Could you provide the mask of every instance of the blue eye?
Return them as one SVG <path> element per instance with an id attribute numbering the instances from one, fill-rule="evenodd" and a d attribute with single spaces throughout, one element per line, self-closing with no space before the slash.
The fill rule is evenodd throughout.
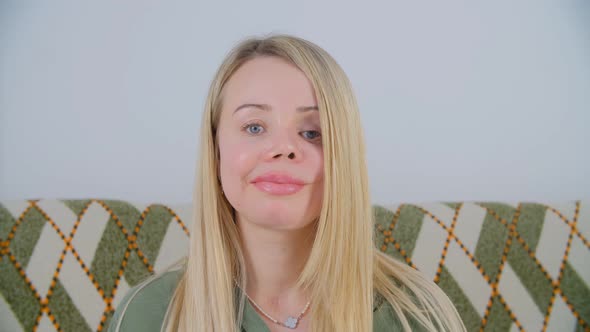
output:
<path id="1" fill-rule="evenodd" d="M 265 130 L 261 124 L 257 123 L 250 123 L 243 126 L 242 129 L 251 135 L 257 135 L 261 133 Z M 302 131 L 301 134 L 304 139 L 312 141 L 316 140 L 321 137 L 321 133 L 319 131 L 313 130 L 310 130 L 306 131 Z"/>
<path id="2" fill-rule="evenodd" d="M 310 131 L 306 131 L 302 132 L 304 137 L 305 138 L 311 140 L 317 139 L 317 138 L 321 136 L 321 134 L 317 131 L 312 130 Z M 311 133 L 314 135 L 304 135 L 307 133 Z"/>
<path id="3" fill-rule="evenodd" d="M 244 131 L 245 129 L 248 133 L 256 135 L 263 131 L 263 129 L 261 125 L 257 123 L 252 123 L 244 126 Z"/>

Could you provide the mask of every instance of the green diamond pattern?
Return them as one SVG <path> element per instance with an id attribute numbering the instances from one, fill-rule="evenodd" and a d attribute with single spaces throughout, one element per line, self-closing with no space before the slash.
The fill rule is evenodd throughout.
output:
<path id="1" fill-rule="evenodd" d="M 441 258 L 434 268 L 439 270 L 435 280 L 455 305 L 469 331 L 508 331 L 512 329 L 533 330 L 523 315 L 534 312 L 538 326 L 544 326 L 544 320 L 550 320 L 553 327 L 557 326 L 564 331 L 590 331 L 590 289 L 586 281 L 590 280 L 588 269 L 577 260 L 570 260 L 569 251 L 561 253 L 563 270 L 561 278 L 552 278 L 543 264 L 545 253 L 538 250 L 547 217 L 556 215 L 570 230 L 575 221 L 577 225 L 572 235 L 587 252 L 581 253 L 590 257 L 590 234 L 584 233 L 590 220 L 590 200 L 552 203 L 523 202 L 518 205 L 500 202 L 446 202 L 423 204 L 401 204 L 390 207 L 374 205 L 375 233 L 374 239 L 376 248 L 415 267 L 425 263 L 415 254 L 417 246 L 433 243 L 453 243 L 454 250 L 432 253 Z M 4 317 L 9 314 L 20 323 L 23 331 L 34 331 L 43 317 L 48 318 L 57 331 L 101 331 L 106 327 L 115 309 L 110 303 L 116 303 L 126 294 L 120 289 L 135 285 L 153 273 L 163 247 L 170 241 L 186 240 L 186 232 L 169 232 L 174 227 L 191 227 L 175 218 L 175 211 L 163 204 L 151 204 L 141 212 L 134 204 L 119 200 L 76 199 L 57 201 L 78 215 L 78 223 L 91 222 L 84 218 L 90 205 L 103 211 L 108 222 L 96 239 L 92 259 L 85 261 L 80 257 L 70 263 L 69 271 L 59 271 L 48 294 L 38 294 L 29 274 L 36 270 L 28 266 L 31 256 L 50 248 L 37 248 L 41 232 L 49 223 L 37 200 L 6 203 L 0 201 L 0 294 L 11 310 L 0 314 L 0 331 Z M 427 215 L 431 214 L 445 225 L 451 225 L 452 221 L 428 209 L 439 203 L 438 211 L 458 210 L 455 229 L 461 228 L 461 236 L 450 232 Z M 501 292 L 522 289 L 533 305 L 527 309 Z M 70 293 L 76 289 L 96 293 L 94 307 L 80 302 L 79 294 Z M 69 230 L 60 230 L 66 237 L 60 250 L 66 255 L 75 255 L 81 248 L 69 248 L 66 243 L 71 235 Z M 552 316 L 555 301 L 563 301 L 569 316 L 560 318 Z M 481 279 L 472 285 L 458 282 L 469 271 Z M 425 223 L 431 223 L 444 231 L 434 234 L 426 231 Z M 569 241 L 567 237 L 553 239 L 562 247 Z M 90 280 L 73 286 L 63 280 Z M 58 220 L 59 215 L 47 215 L 50 220 Z M 96 306 L 101 312 L 88 311 Z M 74 279 L 66 273 L 75 273 Z M 516 280 L 508 279 L 515 274 Z M 76 242 L 79 247 L 85 242 Z M 515 222 L 514 234 L 511 226 Z M 88 322 L 99 322 L 99 326 Z"/>

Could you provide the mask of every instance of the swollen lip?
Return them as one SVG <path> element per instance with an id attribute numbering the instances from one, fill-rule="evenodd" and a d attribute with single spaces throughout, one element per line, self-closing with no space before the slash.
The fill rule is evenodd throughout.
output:
<path id="1" fill-rule="evenodd" d="M 269 194 L 276 195 L 290 195 L 295 193 L 302 189 L 303 185 L 299 184 L 287 183 L 282 184 L 271 182 L 260 181 L 253 183 L 255 187 L 264 192 Z"/>

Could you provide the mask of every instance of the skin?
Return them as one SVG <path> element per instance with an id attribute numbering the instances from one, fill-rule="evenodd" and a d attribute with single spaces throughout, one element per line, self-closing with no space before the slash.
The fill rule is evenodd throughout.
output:
<path id="1" fill-rule="evenodd" d="M 323 195 L 323 149 L 321 139 L 320 119 L 313 87 L 305 75 L 295 66 L 279 58 L 266 56 L 252 59 L 241 66 L 228 81 L 223 93 L 223 105 L 218 128 L 218 137 L 220 164 L 219 174 L 224 193 L 230 203 L 236 209 L 237 223 L 242 236 L 248 282 L 246 291 L 253 300 L 274 318 L 284 322 L 288 316 L 297 316 L 310 299 L 303 291 L 293 287 L 309 255 L 313 239 L 315 222 L 320 214 Z M 252 179 L 271 171 L 281 171 L 300 179 L 305 183 L 300 191 L 289 195 L 274 195 L 263 191 L 252 184 Z M 270 322 L 261 314 L 271 331 L 293 331 Z M 299 322 L 297 331 L 308 331 L 308 313 Z M 244 104 L 266 105 L 262 107 L 247 106 L 237 109 Z"/>

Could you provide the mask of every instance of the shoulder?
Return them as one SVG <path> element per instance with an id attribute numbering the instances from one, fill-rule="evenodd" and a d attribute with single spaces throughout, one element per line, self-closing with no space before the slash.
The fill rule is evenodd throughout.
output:
<path id="1" fill-rule="evenodd" d="M 389 331 L 405 331 L 402 321 L 405 319 L 409 325 L 410 331 L 417 332 L 424 332 L 428 330 L 411 314 L 399 303 L 395 306 L 398 310 L 394 309 L 394 304 L 388 301 L 384 295 L 375 290 L 374 306 L 373 313 L 373 320 L 374 332 Z M 393 286 L 399 290 L 399 296 L 403 294 L 408 297 L 405 300 L 399 299 L 400 302 L 409 300 L 415 304 L 420 312 L 425 312 L 428 310 L 418 300 L 416 294 L 405 285 L 395 278 L 390 276 L 389 279 Z"/>
<path id="2" fill-rule="evenodd" d="M 373 332 L 398 331 L 404 331 L 403 325 L 400 317 L 391 304 L 383 298 L 381 298 L 381 301 L 378 305 L 374 310 L 373 317 Z M 411 331 L 425 331 L 424 327 L 420 324 L 412 317 L 406 314 L 405 315 L 406 319 L 407 319 L 411 329 Z"/>
<path id="3" fill-rule="evenodd" d="M 129 290 L 117 307 L 115 312 L 110 321 L 108 332 L 141 331 L 160 331 L 163 320 L 170 301 L 182 274 L 182 271 L 170 271 L 157 275 L 153 276 L 136 285 Z"/>

